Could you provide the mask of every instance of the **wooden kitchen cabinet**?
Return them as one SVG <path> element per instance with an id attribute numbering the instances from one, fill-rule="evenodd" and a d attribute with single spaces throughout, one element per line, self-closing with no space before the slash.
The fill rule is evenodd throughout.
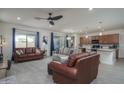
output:
<path id="1" fill-rule="evenodd" d="M 99 43 L 102 44 L 118 44 L 119 42 L 119 34 L 109 34 L 109 35 L 95 36 L 90 36 L 87 38 L 84 36 L 80 37 L 80 44 L 91 44 L 92 40 L 99 40 Z"/>
<path id="2" fill-rule="evenodd" d="M 99 39 L 99 43 L 102 44 L 104 40 L 103 41 L 103 36 L 100 36 Z"/>
<path id="3" fill-rule="evenodd" d="M 84 41 L 82 36 L 81 38 L 80 36 L 80 45 L 82 45 Z"/>
<path id="4" fill-rule="evenodd" d="M 104 35 L 99 37 L 99 40 L 100 44 L 118 44 L 119 42 L 119 34 L 113 34 L 109 35 Z"/>
<path id="5" fill-rule="evenodd" d="M 109 43 L 119 43 L 119 34 L 114 34 L 109 36 L 112 38 L 109 38 L 111 42 Z"/>
<path id="6" fill-rule="evenodd" d="M 83 44 L 91 44 L 91 38 L 90 37 L 86 38 L 85 36 L 81 37 L 80 38 L 80 42 L 81 46 Z"/>
<path id="7" fill-rule="evenodd" d="M 108 36 L 106 35 L 102 35 L 104 36 L 100 36 L 99 40 L 100 44 L 107 44 L 108 42 Z"/>

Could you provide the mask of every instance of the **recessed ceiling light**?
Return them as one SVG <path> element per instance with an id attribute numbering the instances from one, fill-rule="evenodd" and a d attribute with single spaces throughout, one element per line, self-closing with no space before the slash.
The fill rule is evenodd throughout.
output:
<path id="1" fill-rule="evenodd" d="M 21 17 L 17 17 L 17 20 L 21 20 Z"/>
<path id="2" fill-rule="evenodd" d="M 92 11 L 93 9 L 94 8 L 89 8 L 89 11 Z"/>

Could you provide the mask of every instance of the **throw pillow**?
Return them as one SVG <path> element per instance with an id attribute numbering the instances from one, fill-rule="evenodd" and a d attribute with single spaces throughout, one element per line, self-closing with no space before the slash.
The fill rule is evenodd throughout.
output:
<path id="1" fill-rule="evenodd" d="M 35 53 L 36 52 L 36 48 L 32 48 L 32 52 Z"/>
<path id="2" fill-rule="evenodd" d="M 20 52 L 23 56 L 24 52 L 21 50 L 20 51 Z"/>
<path id="3" fill-rule="evenodd" d="M 20 56 L 21 54 L 19 50 L 16 50 L 16 54 Z"/>
<path id="4" fill-rule="evenodd" d="M 41 53 L 39 49 L 36 49 L 36 54 L 40 54 Z"/>
<path id="5" fill-rule="evenodd" d="M 26 53 L 28 54 L 32 53 L 32 48 L 26 48 Z"/>

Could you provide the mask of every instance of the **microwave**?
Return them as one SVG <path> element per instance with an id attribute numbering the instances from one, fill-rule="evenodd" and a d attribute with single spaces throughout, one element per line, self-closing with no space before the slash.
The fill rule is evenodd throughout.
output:
<path id="1" fill-rule="evenodd" d="M 99 44 L 99 40 L 92 40 L 91 43 L 94 44 Z"/>

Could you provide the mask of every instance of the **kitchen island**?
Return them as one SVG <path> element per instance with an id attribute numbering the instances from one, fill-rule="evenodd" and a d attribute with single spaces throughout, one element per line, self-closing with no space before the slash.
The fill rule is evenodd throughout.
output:
<path id="1" fill-rule="evenodd" d="M 116 62 L 116 49 L 106 49 L 100 48 L 95 50 L 98 52 L 96 53 L 100 54 L 100 63 L 112 65 Z M 89 52 L 93 49 L 86 49 L 87 52 Z"/>
<path id="2" fill-rule="evenodd" d="M 97 49 L 97 53 L 100 54 L 100 62 L 106 64 L 113 65 L 116 61 L 116 50 L 114 49 Z"/>

